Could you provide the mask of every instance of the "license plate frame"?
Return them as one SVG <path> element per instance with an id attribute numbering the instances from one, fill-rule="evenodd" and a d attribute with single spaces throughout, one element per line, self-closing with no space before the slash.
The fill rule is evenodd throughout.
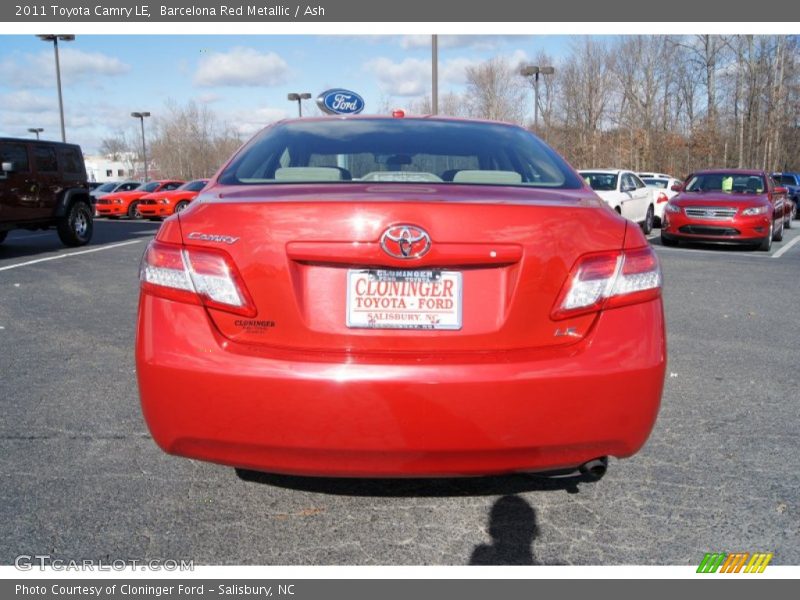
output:
<path id="1" fill-rule="evenodd" d="M 346 290 L 345 323 L 349 329 L 390 329 L 438 331 L 463 329 L 463 274 L 459 271 L 439 269 L 348 269 L 346 276 Z M 380 289 L 388 294 L 365 294 L 360 292 L 370 289 L 377 291 L 381 282 L 387 282 Z M 421 294 L 422 288 L 433 293 L 429 296 Z M 374 284 L 372 288 L 366 288 L 370 282 Z"/>

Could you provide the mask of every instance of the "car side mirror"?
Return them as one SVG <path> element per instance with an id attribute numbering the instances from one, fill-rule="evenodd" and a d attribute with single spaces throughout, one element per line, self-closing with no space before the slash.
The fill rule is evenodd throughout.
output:
<path id="1" fill-rule="evenodd" d="M 0 170 L 4 172 L 10 172 L 14 171 L 14 163 L 10 162 L 3 162 L 0 166 Z"/>
<path id="2" fill-rule="evenodd" d="M 775 187 L 774 189 L 774 193 L 779 194 L 786 194 L 788 193 L 788 189 L 784 187 Z"/>
<path id="3" fill-rule="evenodd" d="M 631 192 L 635 190 L 635 187 L 630 185 L 623 185 L 622 188 L 622 192 Z"/>
<path id="4" fill-rule="evenodd" d="M 675 192 L 679 192 L 683 191 L 683 185 L 681 184 L 673 184 L 670 189 Z"/>

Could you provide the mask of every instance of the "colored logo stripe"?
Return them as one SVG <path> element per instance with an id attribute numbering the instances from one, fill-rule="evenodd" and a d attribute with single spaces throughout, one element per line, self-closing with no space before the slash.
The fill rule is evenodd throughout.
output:
<path id="1" fill-rule="evenodd" d="M 766 567 L 769 563 L 774 554 L 771 553 L 755 553 L 748 564 L 744 571 L 746 573 L 763 573 Z"/>
<path id="2" fill-rule="evenodd" d="M 701 573 L 715 573 L 726 557 L 726 554 L 722 553 L 706 553 L 696 572 Z"/>
<path id="3" fill-rule="evenodd" d="M 773 553 L 732 553 L 706 553 L 696 571 L 698 573 L 740 573 L 744 567 L 743 573 L 763 573 L 765 569 L 773 557 Z"/>

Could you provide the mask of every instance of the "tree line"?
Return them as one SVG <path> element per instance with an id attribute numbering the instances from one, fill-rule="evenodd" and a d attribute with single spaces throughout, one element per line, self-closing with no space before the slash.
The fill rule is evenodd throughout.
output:
<path id="1" fill-rule="evenodd" d="M 466 90 L 461 94 L 449 93 L 440 98 L 439 114 L 503 120 L 530 127 L 578 168 L 616 167 L 667 172 L 681 177 L 698 168 L 721 167 L 800 171 L 800 62 L 798 58 L 798 36 L 714 35 L 677 36 L 671 35 L 643 35 L 608 38 L 578 37 L 559 60 L 542 51 L 530 63 L 555 67 L 554 75 L 539 75 L 539 127 L 529 121 L 532 110 L 531 80 L 518 74 L 520 66 L 498 57 L 468 68 Z M 430 98 L 425 98 L 411 106 L 413 112 L 430 112 Z"/>
<path id="2" fill-rule="evenodd" d="M 190 180 L 210 177 L 226 161 L 242 143 L 242 137 L 236 129 L 222 120 L 206 105 L 200 105 L 192 100 L 181 106 L 173 101 L 167 101 L 160 115 L 147 121 L 146 150 L 151 169 L 163 176 Z M 143 168 L 141 137 L 138 127 L 132 127 L 129 131 L 121 130 L 101 141 L 100 152 L 114 160 L 122 160 L 128 170 L 142 176 Z"/>
<path id="3" fill-rule="evenodd" d="M 577 168 L 617 167 L 670 173 L 680 177 L 700 168 L 723 167 L 800 171 L 800 62 L 798 54 L 799 36 L 749 35 L 642 35 L 632 36 L 574 38 L 567 52 L 558 59 L 542 51 L 530 62 L 555 67 L 555 74 L 539 76 L 539 122 L 532 124 L 532 79 L 520 76 L 519 65 L 498 56 L 467 68 L 465 91 L 440 94 L 439 114 L 502 120 L 522 125 L 534 130 Z M 162 113 L 148 124 L 148 159 L 165 175 L 187 179 L 211 176 L 242 142 L 241 133 L 217 117 L 206 105 L 168 103 Z M 141 164 L 141 142 L 137 129 L 103 139 L 101 152 Z M 424 97 L 408 106 L 411 113 L 432 113 L 430 97 Z M 389 113 L 387 99 L 377 112 Z"/>

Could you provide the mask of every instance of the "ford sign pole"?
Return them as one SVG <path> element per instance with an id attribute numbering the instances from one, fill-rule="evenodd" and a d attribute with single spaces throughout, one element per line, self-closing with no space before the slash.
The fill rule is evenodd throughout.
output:
<path id="1" fill-rule="evenodd" d="M 431 104 L 432 114 L 434 115 L 438 114 L 438 35 L 433 34 L 431 43 L 432 49 L 432 87 Z"/>

